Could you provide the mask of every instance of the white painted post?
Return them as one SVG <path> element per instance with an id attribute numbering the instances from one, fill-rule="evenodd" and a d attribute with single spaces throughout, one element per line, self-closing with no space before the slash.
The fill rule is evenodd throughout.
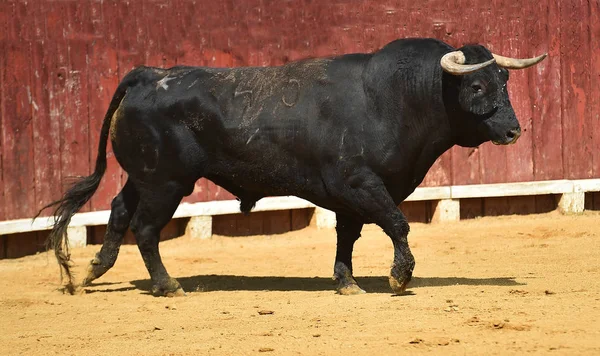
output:
<path id="1" fill-rule="evenodd" d="M 80 247 L 85 247 L 87 244 L 87 230 L 86 226 L 76 226 L 72 227 L 68 227 L 67 230 L 68 242 L 69 248 Z"/>
<path id="2" fill-rule="evenodd" d="M 575 192 L 562 194 L 558 204 L 559 211 L 564 214 L 573 214 L 582 213 L 585 208 L 585 192 L 581 191 Z"/>
<path id="3" fill-rule="evenodd" d="M 439 222 L 460 221 L 460 201 L 457 199 L 444 199 L 438 201 L 432 218 L 432 222 Z"/>
<path id="4" fill-rule="evenodd" d="M 186 227 L 186 235 L 189 235 L 193 239 L 207 239 L 212 237 L 212 216 L 208 215 L 201 215 L 199 216 L 192 216 L 189 221 Z"/>
<path id="5" fill-rule="evenodd" d="M 336 227 L 336 214 L 332 211 L 320 207 L 316 207 L 313 216 L 313 220 L 316 225 L 317 229 L 330 229 Z"/>

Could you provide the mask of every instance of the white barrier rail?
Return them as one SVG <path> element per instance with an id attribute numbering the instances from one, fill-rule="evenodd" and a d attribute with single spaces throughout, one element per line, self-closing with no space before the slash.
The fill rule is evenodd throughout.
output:
<path id="1" fill-rule="evenodd" d="M 522 196 L 560 194 L 559 210 L 564 213 L 578 213 L 584 210 L 585 192 L 600 192 L 600 179 L 585 179 L 583 180 L 561 180 L 489 184 L 417 188 L 405 201 L 418 201 L 435 200 L 439 201 L 434 215 L 433 221 L 454 221 L 460 219 L 460 199 L 469 198 L 481 198 L 511 196 Z M 194 236 L 202 238 L 210 237 L 212 233 L 212 216 L 239 213 L 239 202 L 235 200 L 192 203 L 181 204 L 174 214 L 174 218 L 191 217 L 188 227 Z M 310 202 L 293 196 L 271 197 L 260 199 L 252 211 L 266 211 L 316 208 L 316 222 L 318 227 L 323 228 L 335 227 L 335 214 L 325 209 L 319 208 Z M 79 213 L 74 215 L 69 226 L 69 235 L 72 246 L 84 246 L 87 238 L 85 226 L 107 225 L 110 214 L 109 210 L 95 212 Z M 29 219 L 20 219 L 0 222 L 0 235 L 47 230 L 51 229 L 53 222 L 53 217 L 41 217 L 33 221 Z"/>

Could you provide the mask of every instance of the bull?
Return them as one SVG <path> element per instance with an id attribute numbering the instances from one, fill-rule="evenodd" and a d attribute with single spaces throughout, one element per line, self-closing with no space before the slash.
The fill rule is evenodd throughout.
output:
<path id="1" fill-rule="evenodd" d="M 409 223 L 397 206 L 415 190 L 438 157 L 453 146 L 474 147 L 488 141 L 501 145 L 514 144 L 521 134 L 520 126 L 510 102 L 507 87 L 510 69 L 528 68 L 542 61 L 546 55 L 525 59 L 509 58 L 494 54 L 481 45 L 467 45 L 457 49 L 436 39 L 413 38 L 396 40 L 375 52 L 297 61 L 275 67 L 216 68 L 181 66 L 165 69 L 141 66 L 130 71 L 118 85 L 103 121 L 94 173 L 77 181 L 60 199 L 43 208 L 54 207 L 55 222 L 47 240 L 68 280 L 66 286 L 70 292 L 74 290 L 66 232 L 70 219 L 94 194 L 106 169 L 106 145 L 110 138 L 116 159 L 128 175 L 127 183 L 111 203 L 111 213 L 102 247 L 90 263 L 83 285 L 87 285 L 104 274 L 114 265 L 126 230 L 131 228 L 152 281 L 154 295 L 179 295 L 185 293 L 178 281 L 169 275 L 159 255 L 159 232 L 170 220 L 183 197 L 191 194 L 198 179 L 207 178 L 238 197 L 241 212 L 248 213 L 259 199 L 268 196 L 294 195 L 336 213 L 337 247 L 333 271 L 339 294 L 356 294 L 364 292 L 353 277 L 352 251 L 365 223 L 376 223 L 390 238 L 395 250 L 388 283 L 395 294 L 403 293 L 411 279 L 415 261 L 408 245 Z"/>

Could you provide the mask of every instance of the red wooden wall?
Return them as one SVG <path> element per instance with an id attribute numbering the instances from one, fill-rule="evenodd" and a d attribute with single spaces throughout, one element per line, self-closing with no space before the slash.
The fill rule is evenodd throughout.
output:
<path id="1" fill-rule="evenodd" d="M 0 220 L 31 217 L 40 207 L 59 196 L 73 176 L 90 174 L 95 158 L 101 121 L 119 78 L 136 65 L 172 66 L 176 64 L 223 66 L 276 65 L 304 57 L 375 50 L 395 38 L 414 36 L 436 37 L 456 46 L 472 42 L 482 43 L 498 54 L 526 57 L 548 52 L 549 58 L 533 69 L 512 72 L 508 89 L 524 132 L 517 146 L 501 147 L 485 144 L 476 149 L 453 148 L 436 163 L 424 182 L 425 186 L 600 177 L 600 6 L 597 0 L 541 0 L 537 2 L 440 0 L 421 1 L 283 0 L 111 1 L 38 0 L 30 2 L 3 0 L 0 4 Z M 124 184 L 125 176 L 109 152 L 109 168 L 99 191 L 84 210 L 108 209 L 112 198 Z M 209 182 L 202 180 L 188 202 L 232 198 L 230 194 Z"/>

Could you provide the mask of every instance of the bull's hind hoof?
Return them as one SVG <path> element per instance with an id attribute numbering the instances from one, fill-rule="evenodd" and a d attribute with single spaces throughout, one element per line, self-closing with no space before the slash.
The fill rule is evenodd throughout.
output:
<path id="1" fill-rule="evenodd" d="M 183 296 L 187 295 L 176 279 L 171 278 L 162 284 L 155 284 L 152 288 L 152 294 L 158 297 L 162 296 L 169 297 L 176 297 Z"/>
<path id="2" fill-rule="evenodd" d="M 366 292 L 356 284 L 352 283 L 353 284 L 342 285 L 340 284 L 337 289 L 337 293 L 341 295 L 354 295 L 365 294 Z"/>

